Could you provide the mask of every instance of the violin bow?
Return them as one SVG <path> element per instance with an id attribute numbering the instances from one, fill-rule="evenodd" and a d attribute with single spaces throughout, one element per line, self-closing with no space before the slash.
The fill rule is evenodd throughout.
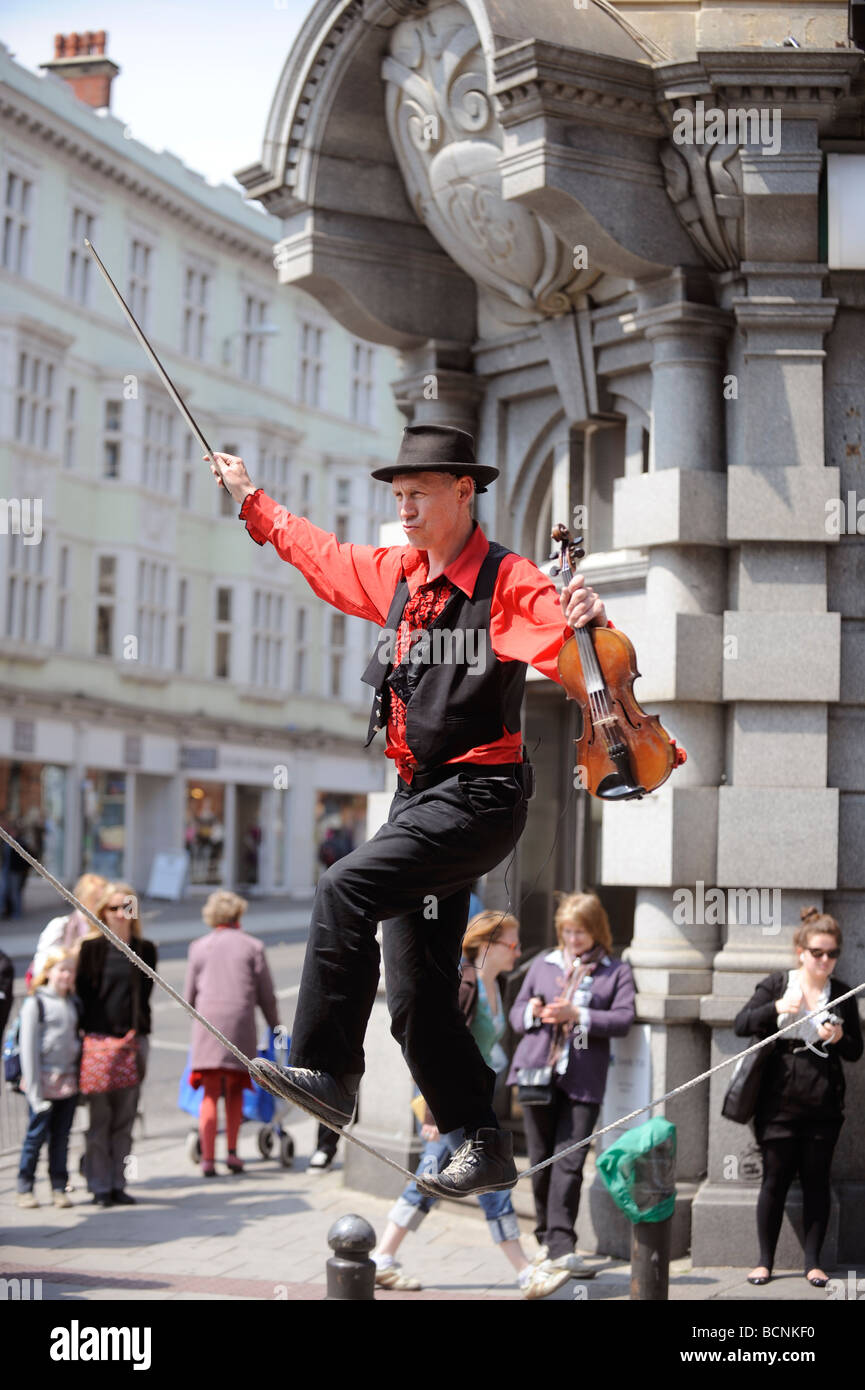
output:
<path id="1" fill-rule="evenodd" d="M 224 472 L 197 423 L 181 397 L 144 333 L 128 306 L 91 242 L 85 238 L 84 245 L 95 261 L 111 292 L 120 306 L 132 329 L 160 377 L 169 395 L 204 451 L 214 464 L 220 478 L 224 482 Z"/>

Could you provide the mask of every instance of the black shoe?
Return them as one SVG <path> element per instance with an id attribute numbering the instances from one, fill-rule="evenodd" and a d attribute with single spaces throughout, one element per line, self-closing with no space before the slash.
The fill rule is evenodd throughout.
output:
<path id="1" fill-rule="evenodd" d="M 94 1194 L 92 1200 L 92 1204 L 107 1208 L 114 1204 L 114 1199 L 111 1192 Z"/>
<path id="2" fill-rule="evenodd" d="M 513 1141 L 510 1133 L 499 1129 L 483 1128 L 459 1147 L 444 1170 L 436 1176 L 415 1178 L 418 1186 L 436 1196 L 446 1195 L 458 1198 L 509 1189 L 515 1186 L 518 1176 L 513 1160 Z"/>
<path id="3" fill-rule="evenodd" d="M 111 1194 L 111 1198 L 114 1204 L 121 1205 L 132 1205 L 136 1204 L 137 1199 L 123 1189 L 114 1189 Z"/>
<path id="4" fill-rule="evenodd" d="M 250 1068 L 251 1075 L 260 1086 L 281 1098 L 289 1100 L 316 1117 L 341 1128 L 353 1119 L 360 1076 L 350 1076 L 338 1079 L 324 1072 L 297 1067 L 281 1067 L 265 1059 L 256 1059 Z"/>

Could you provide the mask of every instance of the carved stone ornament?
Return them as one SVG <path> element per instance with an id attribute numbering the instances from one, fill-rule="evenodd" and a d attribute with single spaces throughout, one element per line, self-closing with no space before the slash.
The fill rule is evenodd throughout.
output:
<path id="1" fill-rule="evenodd" d="M 498 162 L 504 138 L 488 93 L 482 49 L 472 20 L 461 4 L 449 1 L 421 17 L 408 19 L 395 27 L 382 72 L 386 87 L 386 110 L 389 132 L 408 194 L 416 213 L 446 252 L 478 285 L 481 336 L 529 324 L 570 310 L 576 297 L 598 278 L 599 271 L 580 268 L 579 259 L 528 209 L 502 198 Z"/>
<path id="2" fill-rule="evenodd" d="M 664 170 L 666 189 L 682 225 L 710 265 L 718 270 L 736 268 L 741 259 L 742 176 L 740 152 L 742 145 L 734 141 L 696 141 L 672 139 L 661 147 L 660 157 Z M 683 131 L 686 125 L 677 118 L 682 113 L 690 113 L 689 125 L 693 128 L 698 116 L 695 99 L 685 98 L 674 104 L 665 102 L 663 110 L 670 129 Z"/>

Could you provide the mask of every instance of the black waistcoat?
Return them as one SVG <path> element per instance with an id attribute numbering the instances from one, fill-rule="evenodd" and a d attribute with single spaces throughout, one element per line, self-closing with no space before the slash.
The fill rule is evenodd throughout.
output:
<path id="1" fill-rule="evenodd" d="M 470 598 L 457 587 L 430 628 L 413 642 L 408 656 L 395 669 L 392 664 L 397 630 L 408 598 L 408 586 L 405 577 L 399 582 L 376 649 L 361 679 L 376 688 L 366 746 L 387 722 L 391 687 L 406 704 L 406 743 L 422 772 L 502 737 L 504 732 L 518 733 L 526 672 L 525 663 L 515 661 L 500 662 L 493 652 L 490 637 L 491 604 L 498 571 L 509 550 L 491 541 Z"/>

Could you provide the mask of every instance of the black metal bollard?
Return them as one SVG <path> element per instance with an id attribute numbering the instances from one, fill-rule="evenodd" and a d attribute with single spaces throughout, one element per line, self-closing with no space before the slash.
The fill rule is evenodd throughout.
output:
<path id="1" fill-rule="evenodd" d="M 328 1242 L 334 1253 L 327 1261 L 327 1301 L 374 1300 L 376 1265 L 368 1256 L 376 1243 L 375 1233 L 369 1222 L 357 1215 L 351 1214 L 339 1218 L 328 1231 Z"/>
<path id="2" fill-rule="evenodd" d="M 632 1230 L 630 1299 L 644 1301 L 666 1301 L 669 1296 L 669 1270 L 672 1217 L 658 1222 L 635 1222 Z"/>

